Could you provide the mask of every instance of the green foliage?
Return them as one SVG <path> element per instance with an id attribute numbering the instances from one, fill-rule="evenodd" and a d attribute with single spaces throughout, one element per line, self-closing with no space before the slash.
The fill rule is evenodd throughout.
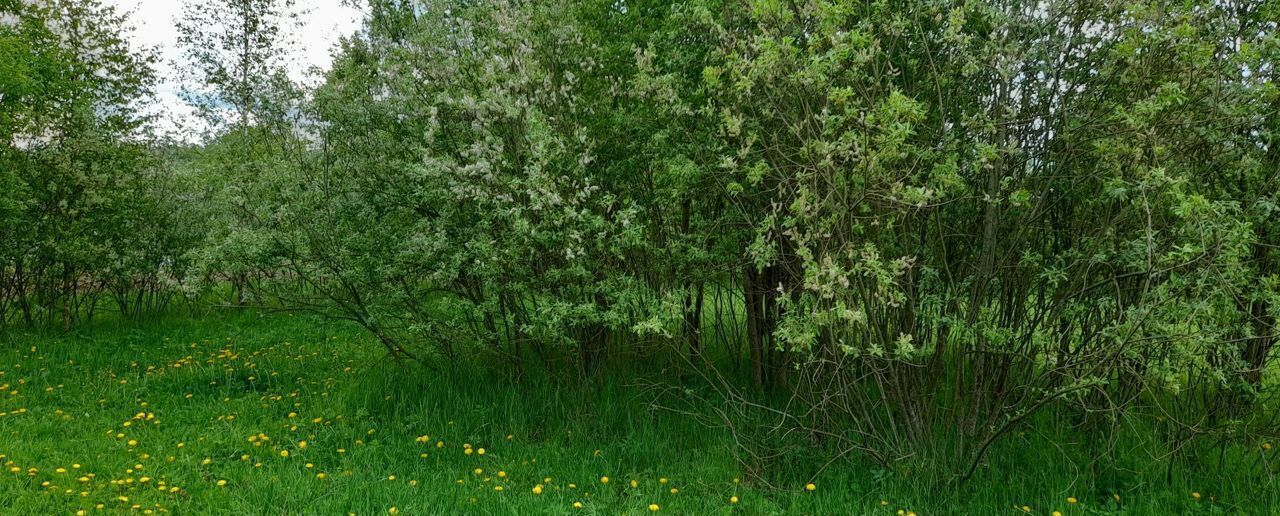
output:
<path id="1" fill-rule="evenodd" d="M 293 21 L 288 0 L 212 1 L 194 3 L 181 25 L 196 101 L 215 127 L 199 146 L 146 153 L 128 99 L 149 83 L 145 58 L 120 51 L 119 21 L 99 26 L 118 72 L 88 87 L 74 81 L 34 88 L 43 78 L 96 69 L 95 61 L 59 46 L 47 20 L 77 19 L 78 10 L 29 7 L 0 33 L 6 94 L 0 100 L 6 136 L 0 219 L 36 231 L 31 237 L 3 236 L 7 304 L 80 314 L 66 302 L 94 281 L 122 294 L 137 288 L 134 277 L 197 291 L 230 284 L 234 302 L 316 312 L 360 324 L 394 357 L 411 359 L 443 375 L 482 362 L 520 382 L 541 372 L 591 385 L 627 363 L 649 364 L 663 347 L 683 358 L 657 383 L 733 430 L 744 467 L 763 478 L 817 443 L 829 458 L 861 455 L 886 470 L 911 460 L 947 483 L 978 475 L 989 453 L 1048 412 L 1102 434 L 1150 424 L 1173 457 L 1204 441 L 1237 447 L 1275 436 L 1275 347 L 1280 301 L 1280 86 L 1280 14 L 1274 2 L 846 1 L 369 1 L 363 29 L 343 41 L 321 85 L 309 92 L 282 72 L 288 52 L 275 44 Z M 692 377 L 717 392 L 710 409 L 686 386 Z"/>
<path id="2" fill-rule="evenodd" d="M 128 289 L 128 297 L 116 297 L 122 311 L 134 310 L 137 304 L 163 302 L 153 295 L 164 281 L 158 274 L 174 255 L 174 244 L 160 224 L 164 213 L 161 199 L 155 195 L 156 161 L 150 151 L 141 110 L 150 93 L 154 55 L 132 51 L 122 37 L 126 20 L 113 9 L 96 1 L 0 2 L 0 128 L 0 311 L 0 324 L 17 318 L 28 324 L 70 324 L 81 317 L 90 316 L 103 292 Z"/>
<path id="3" fill-rule="evenodd" d="M 500 372 L 468 366 L 448 381 L 414 366 L 394 367 L 367 357 L 373 339 L 361 327 L 309 317 L 249 313 L 197 319 L 168 319 L 139 324 L 99 323 L 66 336 L 16 335 L 0 344 L 0 385 L 9 385 L 0 400 L 0 511 L 23 514 L 93 512 L 100 502 L 107 511 L 149 510 L 173 513 L 332 513 L 385 514 L 394 506 L 403 514 L 472 513 L 569 514 L 648 513 L 647 504 L 660 503 L 660 514 L 894 514 L 899 508 L 922 514 L 1003 514 L 1028 505 L 1034 514 L 1103 515 L 1266 513 L 1280 501 L 1273 484 L 1260 483 L 1249 468 L 1275 467 L 1280 457 L 1257 441 L 1227 448 L 1221 456 L 1213 447 L 1192 445 L 1195 453 L 1167 456 L 1157 435 L 1176 426 L 1151 422 L 1104 435 L 1073 425 L 1065 415 L 1043 414 L 996 448 L 973 481 L 959 489 L 936 490 L 936 479 L 946 474 L 913 459 L 886 468 L 862 463 L 815 472 L 809 462 L 825 463 L 836 450 L 811 443 L 762 480 L 736 462 L 729 429 L 705 426 L 681 413 L 651 409 L 651 392 L 634 386 L 634 377 L 665 381 L 655 362 L 633 364 L 598 385 L 565 383 L 545 375 L 533 375 L 514 389 Z M 465 453 L 463 445 L 487 449 L 484 455 Z M 714 396 L 703 384 L 688 387 Z M 666 353 L 653 361 L 680 360 Z"/>

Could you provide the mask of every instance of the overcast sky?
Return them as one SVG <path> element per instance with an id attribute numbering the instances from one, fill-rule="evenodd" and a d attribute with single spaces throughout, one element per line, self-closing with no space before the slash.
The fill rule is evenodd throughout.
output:
<path id="1" fill-rule="evenodd" d="M 192 109 L 178 97 L 179 82 L 175 76 L 173 62 L 181 58 L 181 50 L 178 46 L 175 22 L 181 15 L 183 8 L 191 0 L 104 0 L 104 2 L 130 14 L 129 18 L 136 29 L 132 35 L 134 47 L 158 47 L 162 62 L 158 64 L 162 80 L 157 89 L 158 110 L 162 112 L 161 129 L 172 130 L 182 127 L 200 127 Z M 341 36 L 353 33 L 358 29 L 362 14 L 355 8 L 345 5 L 342 0 L 298 0 L 298 6 L 310 11 L 302 18 L 303 25 L 295 37 L 302 54 L 297 56 L 297 65 L 289 71 L 296 81 L 304 79 L 308 68 L 315 66 L 327 69 L 331 60 L 330 51 Z M 194 135 L 185 135 L 184 139 L 189 139 Z"/>

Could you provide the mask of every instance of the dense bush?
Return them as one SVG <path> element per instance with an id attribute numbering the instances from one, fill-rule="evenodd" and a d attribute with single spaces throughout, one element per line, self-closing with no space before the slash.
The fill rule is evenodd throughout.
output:
<path id="1" fill-rule="evenodd" d="M 0 2 L 0 324 L 15 320 L 30 325 L 60 325 L 66 327 L 81 319 L 92 317 L 101 297 L 110 293 L 115 307 L 128 314 L 169 302 L 174 268 L 182 244 L 166 231 L 169 199 L 162 191 L 167 177 L 151 150 L 142 112 L 153 82 L 152 55 L 131 50 L 122 36 L 125 18 L 96 1 Z"/>
<path id="2" fill-rule="evenodd" d="M 517 377 L 536 365 L 566 376 L 599 374 L 610 359 L 646 360 L 665 345 L 687 359 L 686 368 L 731 401 L 714 412 L 731 424 L 770 420 L 746 445 L 778 447 L 777 436 L 805 435 L 883 463 L 913 454 L 966 478 L 997 439 L 1044 408 L 1071 409 L 1081 425 L 1106 429 L 1142 413 L 1175 420 L 1171 443 L 1207 435 L 1244 442 L 1269 431 L 1280 286 L 1280 90 L 1277 83 L 1280 9 L 1268 2 L 851 2 L 827 1 L 423 2 L 371 0 L 363 30 L 344 41 L 321 87 L 303 92 L 280 72 L 280 53 L 239 51 L 218 42 L 258 40 L 208 31 L 197 8 L 183 27 L 216 133 L 201 148 L 167 156 L 169 182 L 185 192 L 138 193 L 151 159 L 125 126 L 104 119 L 65 143 L 59 137 L 30 144 L 33 128 L 7 129 L 0 214 L 7 227 L 56 229 L 3 235 L 5 306 L 65 306 L 87 281 L 129 292 L 141 277 L 233 284 L 236 301 L 310 310 L 354 321 L 374 334 L 391 355 L 420 361 L 443 372 L 463 359 L 496 358 Z M 84 162 L 112 171 L 89 189 L 84 221 L 45 193 Z M 263 1 L 237 12 L 227 32 L 276 35 L 291 3 Z M 80 66 L 76 57 L 38 55 L 39 23 L 5 27 L 4 45 L 33 53 L 12 66 Z M 177 213 L 199 229 L 155 234 L 139 228 Z M 59 101 L 20 114 L 5 95 L 5 123 L 64 112 Z M 85 102 L 117 99 L 93 89 Z"/>

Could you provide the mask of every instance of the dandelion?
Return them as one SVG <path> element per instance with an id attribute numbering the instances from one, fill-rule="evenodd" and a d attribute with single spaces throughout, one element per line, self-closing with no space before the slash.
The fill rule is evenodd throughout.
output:
<path id="1" fill-rule="evenodd" d="M 543 487 L 540 483 L 539 485 L 535 485 L 531 490 L 534 495 L 538 495 L 542 494 L 543 491 Z"/>
<path id="2" fill-rule="evenodd" d="M 287 458 L 289 455 L 289 451 L 287 450 L 281 450 L 279 454 L 282 458 Z"/>
<path id="3" fill-rule="evenodd" d="M 393 515 L 393 516 L 399 514 L 399 510 L 395 507 L 394 506 L 388 509 L 388 514 Z"/>
<path id="4" fill-rule="evenodd" d="M 731 496 L 729 499 L 729 503 L 732 504 L 736 504 L 740 501 L 738 496 Z"/>
<path id="5" fill-rule="evenodd" d="M 304 440 L 297 443 L 298 448 L 303 449 L 307 448 L 308 444 L 308 442 Z"/>
<path id="6" fill-rule="evenodd" d="M 813 483 L 809 483 L 804 486 L 807 491 L 811 491 L 811 492 L 816 490 L 816 485 Z"/>
<path id="7" fill-rule="evenodd" d="M 657 504 L 649 504 L 648 509 L 652 512 L 656 512 L 660 510 L 660 506 Z"/>
<path id="8" fill-rule="evenodd" d="M 227 485 L 227 481 L 225 479 L 221 479 L 216 482 L 217 487 L 223 487 Z"/>
<path id="9" fill-rule="evenodd" d="M 1198 500 L 1201 498 L 1201 494 L 1198 492 L 1194 492 L 1192 493 L 1191 494 L 1192 498 Z"/>
<path id="10" fill-rule="evenodd" d="M 479 448 L 476 453 L 479 455 L 485 455 L 485 453 L 486 453 L 484 448 Z"/>
<path id="11" fill-rule="evenodd" d="M 638 488 L 638 481 L 633 479 L 630 481 L 630 485 L 634 490 L 634 488 Z"/>
<path id="12" fill-rule="evenodd" d="M 1074 504 L 1078 503 L 1078 502 L 1077 498 L 1073 497 L 1068 497 L 1066 500 L 1068 504 Z"/>
<path id="13" fill-rule="evenodd" d="M 572 506 L 576 509 L 581 509 L 583 508 L 583 504 L 580 502 L 574 502 Z"/>
<path id="14" fill-rule="evenodd" d="M 608 484 L 609 482 L 609 477 L 605 476 L 603 476 L 600 478 L 600 482 L 604 484 Z"/>

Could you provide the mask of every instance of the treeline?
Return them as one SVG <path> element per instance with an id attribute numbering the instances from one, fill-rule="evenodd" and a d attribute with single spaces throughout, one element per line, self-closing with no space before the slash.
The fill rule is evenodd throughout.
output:
<path id="1" fill-rule="evenodd" d="M 143 107 L 154 83 L 154 55 L 132 51 L 120 32 L 125 21 L 120 14 L 91 2 L 0 0 L 0 324 L 68 327 L 93 317 L 99 306 L 109 306 L 132 316 L 162 307 L 176 298 L 181 256 L 172 251 L 189 245 L 172 215 L 176 200 L 171 194 L 170 178 L 151 142 L 145 139 Z"/>
<path id="2" fill-rule="evenodd" d="M 188 62 L 214 133 L 198 147 L 174 149 L 140 139 L 122 102 L 137 96 L 111 90 L 148 84 L 75 81 L 53 98 L 4 95 L 3 200 L 3 313 L 8 321 L 76 312 L 73 304 L 96 292 L 178 292 L 231 284 L 232 304 L 269 304 L 350 319 L 375 335 L 389 353 L 443 371 L 478 356 L 497 358 L 517 376 L 537 366 L 559 374 L 599 375 L 614 356 L 642 361 L 658 345 L 677 349 L 691 369 L 734 401 L 717 412 L 730 421 L 760 408 L 755 390 L 789 400 L 772 420 L 883 463 L 909 455 L 946 465 L 965 478 L 996 439 L 1048 407 L 1071 409 L 1091 424 L 1118 425 L 1122 415 L 1145 413 L 1177 421 L 1165 435 L 1175 450 L 1195 438 L 1244 443 L 1276 432 L 1274 347 L 1280 310 L 1280 27 L 1280 3 L 1247 0 L 1131 3 L 1064 1 L 879 2 L 805 1 L 369 1 L 362 30 L 343 41 L 320 85 L 309 90 L 287 80 L 280 37 L 292 22 L 289 2 L 211 0 L 189 10 L 182 24 Z M 0 26 L 6 50 L 0 78 L 94 75 L 75 48 L 40 43 L 41 24 L 67 15 L 56 10 Z M 744 374 L 719 374 L 728 363 Z"/>

